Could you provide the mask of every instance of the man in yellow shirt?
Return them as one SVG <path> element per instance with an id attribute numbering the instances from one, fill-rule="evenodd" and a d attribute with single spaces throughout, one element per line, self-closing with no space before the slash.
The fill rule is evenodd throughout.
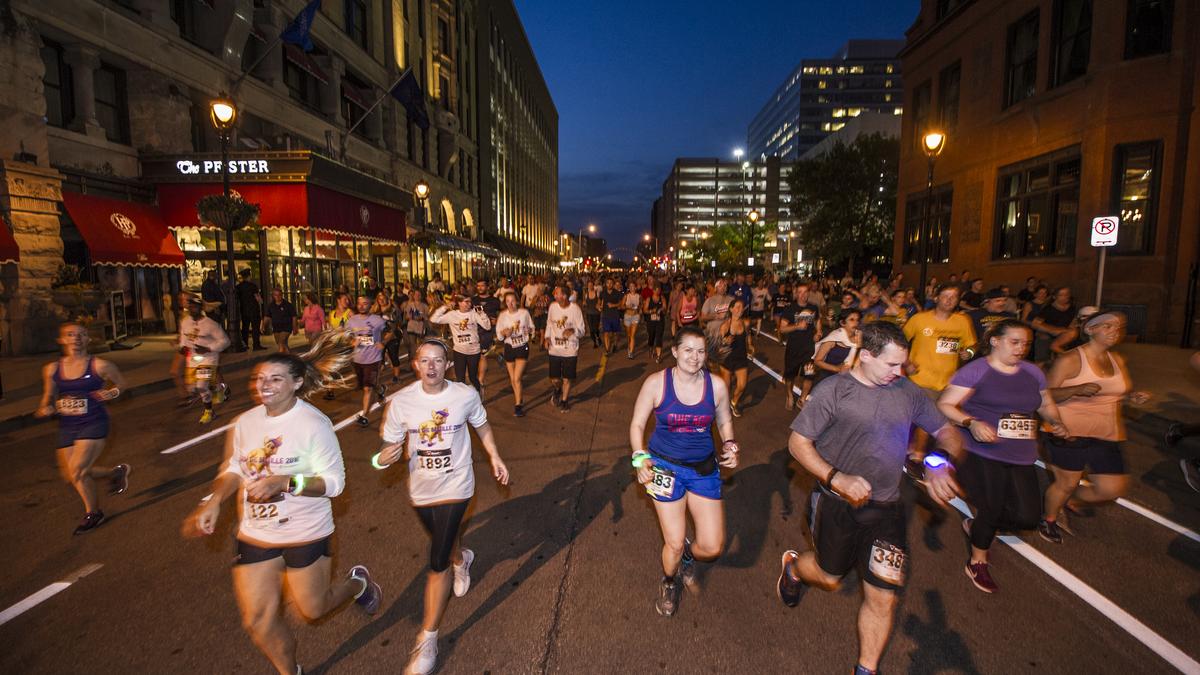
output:
<path id="1" fill-rule="evenodd" d="M 960 298 L 959 287 L 952 285 L 939 287 L 934 308 L 914 315 L 903 327 L 904 334 L 911 344 L 909 375 L 910 379 L 924 389 L 935 400 L 946 386 L 960 364 L 973 357 L 976 340 L 970 317 L 957 311 Z"/>

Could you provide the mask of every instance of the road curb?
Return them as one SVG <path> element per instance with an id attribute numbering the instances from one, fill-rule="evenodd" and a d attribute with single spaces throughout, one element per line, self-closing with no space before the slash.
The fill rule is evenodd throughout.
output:
<path id="1" fill-rule="evenodd" d="M 5 434 L 41 424 L 50 424 L 55 423 L 53 419 L 36 418 L 32 412 L 28 412 L 0 421 L 0 434 Z M 175 384 L 173 378 L 168 377 L 127 388 L 121 392 L 121 399 L 135 398 L 140 395 L 146 395 L 156 393 L 173 388 Z M 227 374 L 248 369 L 252 367 L 275 352 L 268 352 L 260 355 L 255 355 L 230 363 L 220 365 L 222 372 Z"/>

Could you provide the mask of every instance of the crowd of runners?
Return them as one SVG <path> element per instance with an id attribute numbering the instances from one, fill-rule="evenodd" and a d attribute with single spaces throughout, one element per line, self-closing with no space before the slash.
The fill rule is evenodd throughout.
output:
<path id="1" fill-rule="evenodd" d="M 765 339 L 782 345 L 782 393 L 765 403 L 781 411 L 780 440 L 814 480 L 809 511 L 811 543 L 783 552 L 775 590 L 785 606 L 796 607 L 808 587 L 833 590 L 854 570 L 862 586 L 855 673 L 876 673 L 909 572 L 905 490 L 934 510 L 961 499 L 972 514 L 962 522 L 970 551 L 962 569 L 969 582 L 986 594 L 999 591 L 987 554 L 998 532 L 1031 532 L 1060 545 L 1073 511 L 1119 498 L 1128 489 L 1122 404 L 1145 402 L 1117 351 L 1126 323 L 1120 312 L 1075 304 L 1067 287 L 1052 290 L 1032 277 L 1019 292 L 963 274 L 922 289 L 907 288 L 901 276 L 809 280 L 774 275 L 691 276 L 658 271 L 612 271 L 592 274 L 488 279 L 338 292 L 328 312 L 310 295 L 298 313 L 276 288 L 261 315 L 242 321 L 243 343 L 271 332 L 276 350 L 258 363 L 250 382 L 257 404 L 233 422 L 229 456 L 204 500 L 184 524 L 186 533 L 212 534 L 224 502 L 236 498 L 239 520 L 233 582 L 246 631 L 280 673 L 299 673 L 296 642 L 279 612 L 285 588 L 302 614 L 313 620 L 352 601 L 374 615 L 385 593 L 363 563 L 334 578 L 330 554 L 334 521 L 330 501 L 347 489 L 342 453 L 331 420 L 308 399 L 353 390 L 360 426 L 369 427 L 377 403 L 384 402 L 375 469 L 407 465 L 409 497 L 430 541 L 422 626 L 405 673 L 430 673 L 437 663 L 438 633 L 450 597 L 467 594 L 475 552 L 458 545 L 475 487 L 470 429 L 474 429 L 497 484 L 511 480 L 487 418 L 499 412 L 498 396 L 485 408 L 485 390 L 508 385 L 514 417 L 524 417 L 530 359 L 547 359 L 550 404 L 562 413 L 570 413 L 581 348 L 599 351 L 598 380 L 610 358 L 643 359 L 647 370 L 629 420 L 632 471 L 652 502 L 663 540 L 655 610 L 668 618 L 679 611 L 682 587 L 693 588 L 726 544 L 721 474 L 738 468 L 740 450 L 735 431 L 750 372 Z M 62 358 L 46 367 L 39 416 L 59 416 L 59 466 L 85 504 L 78 535 L 103 523 L 95 480 L 107 480 L 110 495 L 126 491 L 131 467 L 96 467 L 110 427 L 106 404 L 121 395 L 122 375 L 112 364 L 88 354 L 86 329 L 72 322 L 60 330 Z M 231 344 L 224 326 L 206 315 L 202 298 L 184 297 L 175 373 L 183 406 L 200 404 L 200 424 L 210 423 L 232 390 L 221 372 L 220 354 Z M 238 291 L 259 299 L 257 287 L 244 275 Z M 288 346 L 302 331 L 308 344 L 297 354 Z M 1172 428 L 1173 441 L 1200 429 Z M 493 358 L 503 375 L 487 376 Z M 1042 490 L 1040 459 L 1050 475 Z"/>

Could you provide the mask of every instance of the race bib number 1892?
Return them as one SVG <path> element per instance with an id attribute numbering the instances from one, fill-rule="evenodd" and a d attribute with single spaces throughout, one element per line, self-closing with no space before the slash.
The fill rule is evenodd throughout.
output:
<path id="1" fill-rule="evenodd" d="M 452 470 L 452 458 L 450 449 L 435 449 L 431 450 L 417 450 L 417 466 L 418 470 L 423 472 L 446 473 Z"/>

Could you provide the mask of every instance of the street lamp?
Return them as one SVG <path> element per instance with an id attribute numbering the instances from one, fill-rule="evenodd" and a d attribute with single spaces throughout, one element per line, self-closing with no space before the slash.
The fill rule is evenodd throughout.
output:
<path id="1" fill-rule="evenodd" d="M 430 193 L 430 186 L 424 179 L 420 179 L 413 187 L 413 193 L 418 201 L 417 210 L 419 228 L 421 232 L 425 232 L 427 225 L 427 204 Z M 428 284 L 429 272 L 429 260 L 424 251 L 421 254 L 423 261 L 423 281 Z"/>
<path id="2" fill-rule="evenodd" d="M 582 246 L 582 238 L 583 232 L 585 228 L 581 227 L 578 233 L 578 247 L 580 251 L 580 255 L 582 256 L 583 247 Z M 592 224 L 589 224 L 585 227 L 589 234 L 594 234 L 596 231 L 596 225 Z"/>
<path id="3" fill-rule="evenodd" d="M 754 255 L 754 239 L 756 228 L 756 224 L 761 216 L 756 209 L 751 209 L 747 217 L 749 222 L 748 253 L 748 259 L 752 259 Z"/>
<path id="4" fill-rule="evenodd" d="M 210 117 L 221 141 L 221 165 L 224 200 L 226 210 L 231 198 L 228 152 L 228 147 L 232 131 L 238 116 L 236 104 L 223 92 L 210 102 Z M 234 256 L 233 223 L 225 222 L 227 260 L 229 279 L 227 305 L 229 309 L 227 319 L 228 331 L 233 351 L 244 351 L 246 347 L 242 344 L 235 284 L 236 272 Z M 221 265 L 217 265 L 219 278 Z"/>
<path id="5" fill-rule="evenodd" d="M 936 160 L 943 150 L 946 142 L 946 136 L 944 132 L 936 131 L 929 131 L 922 137 L 922 149 L 928 158 L 927 191 L 923 212 L 924 213 L 922 225 L 919 235 L 921 237 L 920 258 L 919 290 L 922 294 L 923 301 L 928 300 L 925 290 L 929 252 L 929 239 L 933 231 L 930 223 L 933 192 L 934 169 Z"/>

